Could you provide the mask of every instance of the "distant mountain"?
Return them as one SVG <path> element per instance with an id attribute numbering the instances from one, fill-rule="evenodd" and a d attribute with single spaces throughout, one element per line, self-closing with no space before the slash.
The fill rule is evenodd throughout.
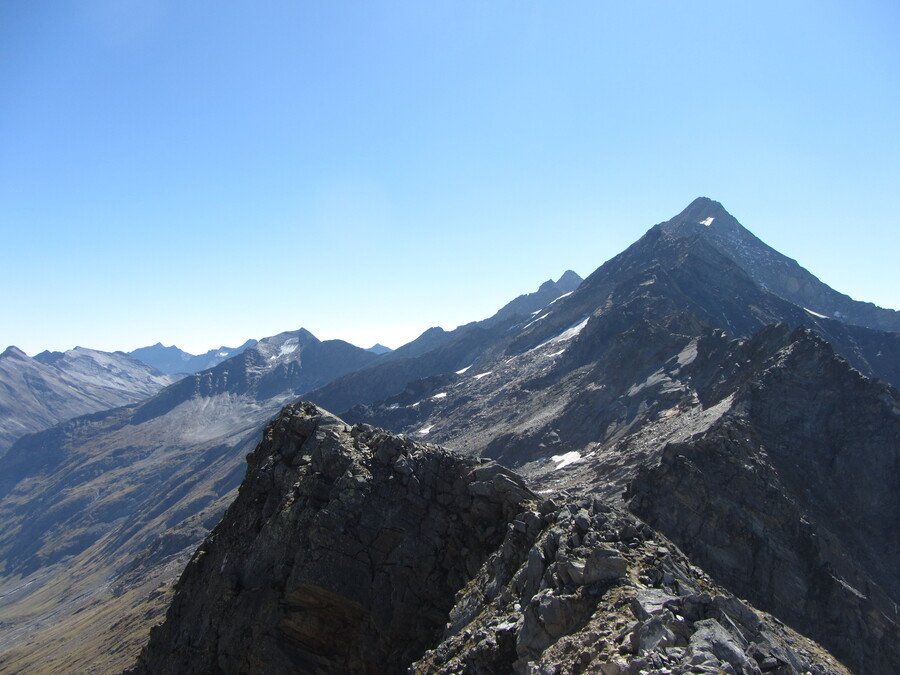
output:
<path id="1" fill-rule="evenodd" d="M 683 215 L 652 228 L 634 244 L 596 270 L 573 291 L 547 303 L 541 311 L 504 315 L 503 310 L 489 320 L 463 326 L 450 333 L 434 328 L 368 368 L 349 374 L 310 394 L 310 399 L 354 422 L 362 412 L 349 410 L 354 406 L 379 400 L 390 406 L 408 399 L 410 403 L 440 383 L 455 379 L 455 371 L 471 368 L 469 374 L 492 369 L 491 362 L 502 362 L 584 326 L 589 319 L 625 331 L 638 316 L 660 316 L 678 310 L 690 313 L 693 323 L 726 330 L 732 337 L 749 337 L 767 325 L 778 323 L 812 328 L 829 341 L 839 353 L 862 372 L 900 386 L 900 333 L 876 330 L 819 315 L 782 298 L 761 285 L 706 232 L 710 229 L 699 222 L 689 227 Z M 717 202 L 702 200 L 722 222 L 735 221 Z M 375 422 L 398 431 L 407 427 L 392 425 L 392 417 L 378 415 Z M 458 438 L 459 428 L 454 426 L 453 436 Z M 427 407 L 418 408 L 417 415 L 421 415 Z"/>
<path id="2" fill-rule="evenodd" d="M 65 352 L 43 352 L 31 358 L 12 345 L 0 355 L 0 457 L 20 437 L 74 417 L 143 400 L 175 380 L 175 379 L 120 352 L 110 353 L 77 347 Z"/>
<path id="3" fill-rule="evenodd" d="M 174 374 L 182 374 L 193 373 L 213 367 L 225 360 L 239 354 L 249 347 L 258 343 L 252 339 L 235 348 L 223 347 L 211 350 L 201 355 L 195 355 L 185 352 L 174 346 L 165 347 L 160 343 L 151 346 L 139 348 L 128 353 L 131 356 L 165 373 Z"/>
<path id="4" fill-rule="evenodd" d="M 380 355 L 392 352 L 392 349 L 383 345 L 379 343 L 377 343 L 371 347 L 366 350 L 377 355 Z"/>
<path id="5" fill-rule="evenodd" d="M 522 316 L 535 315 L 556 300 L 565 296 L 577 289 L 583 280 L 574 271 L 568 270 L 556 281 L 550 280 L 545 281 L 536 292 L 531 293 L 517 297 L 502 308 L 488 321 L 497 322 L 509 317 L 518 315 Z"/>

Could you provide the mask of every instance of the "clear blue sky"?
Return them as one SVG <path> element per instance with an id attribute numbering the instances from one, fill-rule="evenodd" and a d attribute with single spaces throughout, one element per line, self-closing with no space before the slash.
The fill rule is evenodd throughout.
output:
<path id="1" fill-rule="evenodd" d="M 29 353 L 76 346 L 127 350 L 160 341 L 194 352 L 303 327 L 320 337 L 399 346 L 434 324 L 448 328 L 488 316 L 505 302 L 570 268 L 584 276 L 701 194 L 719 200 L 750 230 L 839 290 L 884 306 L 900 309 L 900 6 L 896 1 L 646 2 L 561 1 L 223 2 L 30 0 L 0 3 L 0 347 L 14 343 Z"/>

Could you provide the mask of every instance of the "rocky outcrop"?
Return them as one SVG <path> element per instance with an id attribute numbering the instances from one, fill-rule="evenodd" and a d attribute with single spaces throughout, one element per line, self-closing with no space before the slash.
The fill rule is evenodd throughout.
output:
<path id="1" fill-rule="evenodd" d="M 816 644 L 800 636 L 717 586 L 670 542 L 630 514 L 595 498 L 560 495 L 541 503 L 537 511 L 521 513 L 513 522 L 502 545 L 458 596 L 441 643 L 413 665 L 413 672 L 554 674 L 601 673 L 608 675 L 635 675 L 639 673 L 722 673 L 746 675 L 764 673 L 845 673 L 845 669 Z"/>
<path id="2" fill-rule="evenodd" d="M 165 625 L 154 631 L 138 672 L 169 673 L 206 672 L 399 672 L 435 643 L 452 606 L 454 595 L 473 575 L 505 536 L 505 524 L 535 498 L 520 479 L 498 465 L 486 465 L 363 426 L 350 427 L 307 403 L 286 408 L 278 419 L 266 428 L 264 441 L 249 457 L 248 475 L 227 515 L 195 554 L 178 585 Z"/>
<path id="3" fill-rule="evenodd" d="M 283 673 L 487 673 L 728 673 L 733 674 L 846 673 L 822 648 L 723 591 L 670 543 L 632 516 L 596 498 L 562 496 L 540 500 L 518 476 L 494 463 L 485 464 L 364 425 L 351 427 L 308 403 L 289 406 L 266 428 L 264 440 L 249 457 L 249 472 L 234 504 L 185 569 L 164 624 L 154 631 L 134 673 L 250 672 Z"/>
<path id="4" fill-rule="evenodd" d="M 629 504 L 636 513 L 677 542 L 699 564 L 732 591 L 774 613 L 795 628 L 822 643 L 858 673 L 900 673 L 900 616 L 895 599 L 900 598 L 900 534 L 896 528 L 900 518 L 900 396 L 891 387 L 864 377 L 835 356 L 828 344 L 810 332 L 801 330 L 790 335 L 788 344 L 753 369 L 757 373 L 733 394 L 729 411 L 708 429 L 687 440 L 666 445 L 659 464 L 643 467 L 628 491 Z M 779 330 L 772 330 L 756 344 L 777 339 Z"/>

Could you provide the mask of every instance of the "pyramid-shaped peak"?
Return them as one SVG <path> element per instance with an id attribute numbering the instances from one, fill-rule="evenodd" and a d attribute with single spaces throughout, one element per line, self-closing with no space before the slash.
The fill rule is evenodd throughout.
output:
<path id="1" fill-rule="evenodd" d="M 575 290 L 580 285 L 583 280 L 578 274 L 571 270 L 566 270 L 556 283 L 560 288 L 567 292 Z"/>
<path id="2" fill-rule="evenodd" d="M 737 223 L 734 218 L 719 202 L 706 197 L 698 197 L 673 219 L 673 221 L 698 223 L 709 226 Z"/>

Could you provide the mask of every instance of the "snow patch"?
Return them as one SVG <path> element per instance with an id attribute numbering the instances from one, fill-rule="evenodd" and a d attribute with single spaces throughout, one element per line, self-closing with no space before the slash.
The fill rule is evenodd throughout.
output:
<path id="1" fill-rule="evenodd" d="M 399 403 L 393 403 L 388 406 L 389 409 L 395 409 L 399 408 Z"/>
<path id="2" fill-rule="evenodd" d="M 699 222 L 699 223 L 708 227 L 713 223 L 714 219 L 714 217 L 709 217 L 704 220 Z"/>
<path id="3" fill-rule="evenodd" d="M 460 370 L 456 371 L 455 370 L 456 374 L 461 375 L 468 371 L 472 366 L 470 365 Z"/>
<path id="4" fill-rule="evenodd" d="M 416 432 L 417 434 L 422 435 L 426 435 L 431 432 L 432 426 L 426 426 L 428 427 L 424 427 Z"/>
<path id="5" fill-rule="evenodd" d="M 474 379 L 479 380 L 491 374 L 493 372 L 491 371 L 486 371 L 488 372 L 481 373 L 474 376 Z"/>
<path id="6" fill-rule="evenodd" d="M 555 455 L 551 457 L 551 460 L 557 463 L 557 465 L 554 470 L 560 469 L 577 462 L 582 459 L 580 453 L 577 451 L 571 451 L 561 455 Z"/>
<path id="7" fill-rule="evenodd" d="M 570 291 L 559 296 L 548 304 L 548 307 L 558 301 L 572 294 L 575 291 Z"/>
<path id="8" fill-rule="evenodd" d="M 548 312 L 539 316 L 524 326 L 522 330 L 526 330 L 531 326 L 541 321 L 547 317 L 552 312 Z"/>
<path id="9" fill-rule="evenodd" d="M 443 392 L 436 394 L 431 398 L 434 400 L 439 400 L 444 398 L 448 395 L 447 394 L 446 392 Z"/>
<path id="10" fill-rule="evenodd" d="M 826 319 L 824 318 L 829 318 L 828 316 L 821 314 L 809 309 L 804 307 L 803 309 L 808 313 L 816 317 Z"/>
<path id="11" fill-rule="evenodd" d="M 590 315 L 579 322 L 573 325 L 559 335 L 548 341 L 551 344 L 571 339 L 577 336 L 584 328 L 590 319 Z"/>
<path id="12" fill-rule="evenodd" d="M 295 352 L 299 346 L 299 342 L 298 338 L 290 338 L 283 343 L 280 348 L 279 356 L 284 356 L 291 353 Z"/>

